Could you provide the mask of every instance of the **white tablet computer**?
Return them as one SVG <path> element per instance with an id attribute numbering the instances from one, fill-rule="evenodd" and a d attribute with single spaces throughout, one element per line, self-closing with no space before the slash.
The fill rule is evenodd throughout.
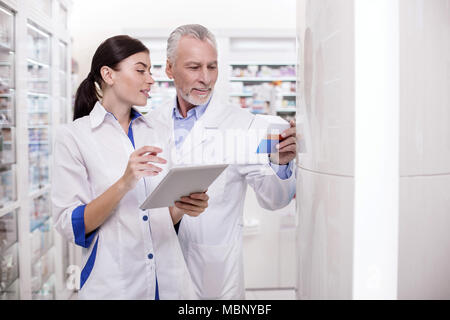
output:
<path id="1" fill-rule="evenodd" d="M 201 166 L 179 167 L 172 168 L 142 204 L 139 208 L 143 210 L 173 206 L 175 201 L 179 201 L 181 197 L 188 196 L 193 193 L 197 193 L 204 192 L 228 166 L 228 164 L 222 164 L 218 165 L 207 165 Z"/>

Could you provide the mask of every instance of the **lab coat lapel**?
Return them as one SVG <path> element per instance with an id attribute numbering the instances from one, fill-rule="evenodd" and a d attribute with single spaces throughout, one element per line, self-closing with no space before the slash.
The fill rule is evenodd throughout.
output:
<path id="1" fill-rule="evenodd" d="M 178 153 L 177 163 L 182 163 L 191 162 L 195 163 L 199 162 L 203 163 L 202 154 L 203 146 L 213 144 L 214 136 L 207 134 L 206 130 L 219 130 L 220 122 L 224 115 L 223 112 L 223 106 L 219 104 L 219 100 L 214 94 L 205 112 L 201 118 L 197 120 L 193 127 L 185 139 Z M 186 161 L 189 157 L 190 161 Z"/>

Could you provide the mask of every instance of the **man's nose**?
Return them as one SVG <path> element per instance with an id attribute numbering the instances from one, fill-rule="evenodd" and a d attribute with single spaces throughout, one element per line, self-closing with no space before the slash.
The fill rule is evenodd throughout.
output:
<path id="1" fill-rule="evenodd" d="M 206 67 L 201 69 L 199 77 L 199 81 L 207 85 L 210 83 L 210 79 L 211 79 L 208 69 Z"/>

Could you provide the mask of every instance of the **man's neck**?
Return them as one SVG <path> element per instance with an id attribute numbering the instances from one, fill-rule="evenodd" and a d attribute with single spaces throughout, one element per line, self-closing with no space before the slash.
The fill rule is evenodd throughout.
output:
<path id="1" fill-rule="evenodd" d="M 187 116 L 188 111 L 196 107 L 196 105 L 194 105 L 186 101 L 181 97 L 178 94 L 177 97 L 177 104 L 179 111 L 183 118 L 186 118 Z"/>

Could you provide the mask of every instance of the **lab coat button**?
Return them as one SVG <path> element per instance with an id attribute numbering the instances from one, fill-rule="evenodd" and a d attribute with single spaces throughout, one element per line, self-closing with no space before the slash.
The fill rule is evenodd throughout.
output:
<path id="1" fill-rule="evenodd" d="M 148 259 L 152 259 L 153 258 L 153 254 L 149 253 L 151 254 L 148 254 Z"/>
<path id="2" fill-rule="evenodd" d="M 143 220 L 146 221 L 148 220 L 148 216 L 143 216 Z"/>

